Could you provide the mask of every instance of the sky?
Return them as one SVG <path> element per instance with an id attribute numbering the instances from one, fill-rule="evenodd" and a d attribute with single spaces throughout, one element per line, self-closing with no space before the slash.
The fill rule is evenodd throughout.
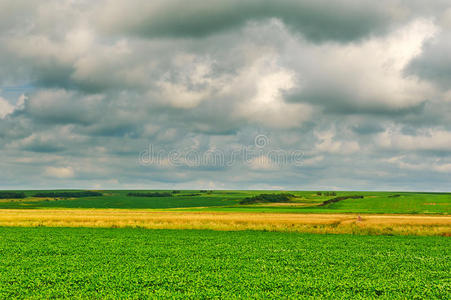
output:
<path id="1" fill-rule="evenodd" d="M 343 0 L 208 0 L 146 0 L 50 0 L 46 1 L 0 0 L 0 189 L 84 188 L 89 189 L 245 189 L 451 191 L 451 2 L 447 0 L 363 0 L 359 1 Z"/>

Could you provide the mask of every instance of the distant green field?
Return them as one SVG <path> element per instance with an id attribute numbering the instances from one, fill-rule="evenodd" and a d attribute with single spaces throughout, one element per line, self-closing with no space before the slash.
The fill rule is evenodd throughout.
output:
<path id="1" fill-rule="evenodd" d="M 69 199 L 54 198 L 46 199 L 26 199 L 14 200 L 6 202 L 0 202 L 0 208 L 108 208 L 147 209 L 145 208 L 156 209 L 190 207 L 219 206 L 233 205 L 238 202 L 227 193 L 217 193 L 212 194 L 204 193 L 199 193 L 199 191 L 185 191 L 172 197 L 132 197 L 126 195 L 131 191 L 103 191 L 104 196 L 96 197 L 89 197 Z M 26 191 L 25 193 L 30 197 L 38 192 L 35 191 Z M 199 196 L 184 196 L 193 194 L 198 192 Z M 152 191 L 139 191 L 142 192 L 154 192 Z"/>
<path id="2" fill-rule="evenodd" d="M 31 196 L 43 191 L 24 191 L 28 198 L 22 199 L 0 199 L 0 208 L 26 208 L 30 209 L 43 208 L 113 208 L 136 209 L 167 209 L 182 208 L 190 210 L 203 210 L 248 212 L 331 213 L 394 213 L 417 214 L 451 214 L 451 193 L 418 193 L 396 192 L 350 192 L 340 191 L 333 195 L 328 195 L 324 192 L 320 193 L 309 191 L 288 191 L 296 197 L 292 200 L 293 204 L 280 206 L 272 204 L 263 206 L 259 204 L 243 205 L 238 204 L 245 198 L 267 193 L 281 193 L 277 191 L 203 191 L 195 190 L 181 191 L 170 197 L 134 197 L 126 195 L 131 191 L 115 191 L 100 191 L 105 195 L 101 196 L 74 198 L 36 198 Z M 363 199 L 348 199 L 322 206 L 318 204 L 335 197 L 350 196 L 363 195 Z M 140 193 L 151 193 L 156 191 L 133 191 Z M 157 191 L 160 192 L 172 192 L 170 191 Z"/>
<path id="3" fill-rule="evenodd" d="M 262 232 L 222 232 L 187 230 L 98 229 L 82 228 L 0 228 L 0 298 L 144 298 L 153 297 L 230 298 L 234 297 L 253 298 L 377 298 L 398 298 L 449 299 L 451 292 L 450 278 L 451 260 L 450 253 L 451 239 L 441 237 L 358 236 L 344 235 L 320 235 Z"/>
<path id="4" fill-rule="evenodd" d="M 374 213 L 397 214 L 451 214 L 451 193 L 412 193 L 404 192 L 400 193 L 396 192 L 337 192 L 338 196 L 351 195 L 364 195 L 363 199 L 348 199 L 323 206 L 301 207 L 290 207 L 282 206 L 278 207 L 272 206 L 268 207 L 264 207 L 257 205 L 246 205 L 231 207 L 220 207 L 212 208 L 209 210 L 222 211 L 241 211 L 264 212 L 284 212 L 321 213 Z M 298 201 L 306 203 L 317 203 L 334 197 L 317 197 L 312 194 L 306 196 L 303 191 L 302 193 L 307 199 Z M 396 197 L 392 196 L 400 195 Z"/>
<path id="5" fill-rule="evenodd" d="M 414 193 L 393 193 L 389 195 L 377 195 L 372 198 L 366 197 L 362 199 L 349 199 L 331 204 L 326 208 L 336 211 L 340 211 L 366 213 L 410 213 L 451 213 L 451 194 Z M 389 197 L 393 194 L 396 195 L 401 195 L 398 197 Z"/>

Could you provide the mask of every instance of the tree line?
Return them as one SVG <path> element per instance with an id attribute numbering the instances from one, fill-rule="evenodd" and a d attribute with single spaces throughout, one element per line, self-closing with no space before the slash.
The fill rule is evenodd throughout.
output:
<path id="1" fill-rule="evenodd" d="M 21 199 L 26 198 L 26 196 L 24 192 L 11 192 L 7 191 L 9 192 L 0 192 L 0 199 Z"/>
<path id="2" fill-rule="evenodd" d="M 144 193 L 130 192 L 132 193 L 128 193 L 127 196 L 136 197 L 172 197 L 172 193 L 168 192 L 158 192 Z"/>
<path id="3" fill-rule="evenodd" d="M 40 192 L 33 195 L 33 197 L 42 198 L 77 198 L 88 197 L 103 196 L 103 194 L 99 192 L 91 191 L 74 191 L 72 192 Z"/>
<path id="4" fill-rule="evenodd" d="M 244 199 L 240 201 L 240 204 L 264 203 L 290 202 L 289 201 L 296 196 L 293 195 L 288 193 L 281 193 L 279 194 L 261 194 L 256 196 L 244 198 Z"/>

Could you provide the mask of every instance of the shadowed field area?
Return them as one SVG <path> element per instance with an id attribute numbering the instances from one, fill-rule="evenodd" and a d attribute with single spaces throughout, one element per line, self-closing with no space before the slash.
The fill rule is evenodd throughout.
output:
<path id="1" fill-rule="evenodd" d="M 451 216 L 409 215 L 364 215 L 360 217 L 355 214 L 314 214 L 264 213 L 212 212 L 166 211 L 121 210 L 104 209 L 84 210 L 71 209 L 43 210 L 6 210 L 0 210 L 0 226 L 14 226 L 35 227 L 39 226 L 60 227 L 91 227 L 122 228 L 126 227 L 137 228 L 162 229 L 201 229 L 224 230 L 256 230 L 294 232 L 327 233 L 367 234 L 420 235 L 451 235 Z"/>

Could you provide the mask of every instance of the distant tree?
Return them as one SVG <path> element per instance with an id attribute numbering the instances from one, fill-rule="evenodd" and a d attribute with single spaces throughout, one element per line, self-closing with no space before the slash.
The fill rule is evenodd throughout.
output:
<path id="1" fill-rule="evenodd" d="M 6 192 L 0 192 L 0 199 L 21 199 L 26 198 L 26 196 L 24 192 L 8 192 L 4 191 Z"/>
<path id="2" fill-rule="evenodd" d="M 130 192 L 132 193 L 128 193 L 127 196 L 136 197 L 171 197 L 173 196 L 172 193 L 168 192 L 158 192 L 144 193 Z"/>
<path id="3" fill-rule="evenodd" d="M 262 194 L 252 197 L 247 197 L 240 201 L 240 204 L 244 204 L 263 203 L 272 203 L 285 202 L 289 202 L 292 198 L 296 197 L 294 195 L 286 193 L 281 193 L 279 194 Z"/>
<path id="4" fill-rule="evenodd" d="M 324 195 L 327 196 L 336 196 L 337 195 L 336 192 L 325 192 Z"/>
<path id="5" fill-rule="evenodd" d="M 324 206 L 329 204 L 338 202 L 343 200 L 350 199 L 360 199 L 364 198 L 364 196 L 358 195 L 352 195 L 350 196 L 343 196 L 334 198 L 327 200 L 320 204 L 320 206 Z"/>
<path id="6" fill-rule="evenodd" d="M 74 191 L 70 192 L 39 192 L 32 196 L 39 198 L 75 198 L 90 197 L 103 196 L 103 194 L 99 192 L 91 191 Z"/>

